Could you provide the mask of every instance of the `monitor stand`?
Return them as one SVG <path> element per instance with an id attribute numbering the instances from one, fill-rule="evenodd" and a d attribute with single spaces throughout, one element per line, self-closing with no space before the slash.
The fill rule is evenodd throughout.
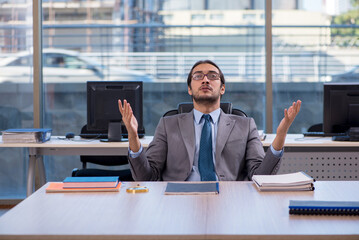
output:
<path id="1" fill-rule="evenodd" d="M 123 139 L 122 137 L 122 133 L 121 129 L 122 125 L 121 122 L 109 122 L 108 129 L 108 139 L 102 139 L 99 141 L 106 142 L 124 142 L 128 141 L 127 139 Z"/>

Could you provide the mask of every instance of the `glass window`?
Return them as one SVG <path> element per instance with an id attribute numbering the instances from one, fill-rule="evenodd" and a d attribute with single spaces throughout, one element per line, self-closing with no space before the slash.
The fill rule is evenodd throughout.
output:
<path id="1" fill-rule="evenodd" d="M 351 16 L 358 13 L 352 5 L 350 9 L 343 9 L 339 8 L 334 12 L 329 11 L 328 4 L 320 1 L 316 2 L 305 1 L 298 6 L 288 4 L 281 7 L 278 1 L 273 8 L 273 27 L 272 31 L 273 35 L 273 64 L 272 68 L 273 74 L 273 128 L 275 130 L 283 116 L 283 109 L 288 107 L 290 103 L 300 98 L 303 102 L 301 111 L 294 123 L 288 132 L 295 133 L 300 133 L 308 130 L 309 127 L 315 124 L 319 124 L 323 122 L 323 82 L 334 81 L 359 81 L 354 76 L 353 72 L 348 71 L 359 61 L 359 57 L 358 44 L 354 42 L 358 37 L 358 33 L 355 33 L 357 25 L 349 25 L 347 16 Z"/>
<path id="2" fill-rule="evenodd" d="M 33 39 L 32 38 L 32 1 L 28 0 L 19 1 L 15 0 L 10 0 L 6 1 L 2 1 L 0 11 L 0 112 L 0 131 L 11 128 L 29 128 L 33 127 L 33 95 L 32 80 L 33 76 L 31 51 Z M 28 158 L 28 153 L 26 149 L 18 148 L 0 148 L 0 199 L 23 199 L 26 195 L 26 178 Z"/>
<path id="3" fill-rule="evenodd" d="M 75 5 L 71 8 L 56 8 L 46 2 L 43 3 L 44 23 L 43 53 L 64 54 L 65 68 L 44 68 L 45 95 L 45 127 L 52 127 L 54 135 L 64 135 L 67 131 L 79 134 L 81 129 L 87 123 L 86 80 L 111 80 L 118 81 L 139 79 L 144 81 L 144 108 L 145 130 L 147 135 L 153 135 L 160 118 L 165 112 L 176 107 L 179 102 L 192 101 L 187 92 L 186 78 L 191 67 L 198 60 L 211 59 L 219 65 L 225 74 L 227 85 L 223 101 L 229 101 L 255 119 L 259 129 L 264 129 L 265 75 L 265 48 L 264 20 L 251 20 L 251 26 L 239 16 L 246 14 L 264 14 L 263 5 L 256 9 L 248 9 L 249 4 L 238 4 L 231 1 L 223 1 L 220 12 L 214 7 L 219 1 L 209 1 L 205 3 L 201 1 L 170 1 L 113 1 L 102 2 L 98 8 L 91 8 L 85 5 Z M 49 180 L 61 180 L 70 174 L 72 169 L 81 166 L 78 156 L 68 157 L 54 156 L 45 161 Z M 51 65 L 53 60 L 47 60 Z M 83 61 L 83 66 L 78 60 Z"/>
<path id="4" fill-rule="evenodd" d="M 43 45 L 44 107 L 44 127 L 53 128 L 53 135 L 63 135 L 67 132 L 78 134 L 87 121 L 86 81 L 115 81 L 144 80 L 144 114 L 146 135 L 153 135 L 160 117 L 167 111 L 176 107 L 179 102 L 192 101 L 187 92 L 186 77 L 192 65 L 198 60 L 211 59 L 220 66 L 226 78 L 226 91 L 222 101 L 229 101 L 255 119 L 258 129 L 264 129 L 265 97 L 265 1 L 201 0 L 186 1 L 168 0 L 164 1 L 158 0 L 98 1 L 95 8 L 90 4 L 80 4 L 75 0 L 43 0 Z M 311 125 L 322 122 L 322 87 L 324 82 L 359 81 L 358 76 L 359 67 L 358 16 L 357 6 L 347 4 L 334 7 L 325 1 L 315 1 L 273 0 L 272 24 L 273 60 L 273 129 L 275 130 L 283 116 L 283 109 L 288 107 L 292 101 L 299 99 L 303 101 L 302 109 L 289 132 L 296 133 L 306 131 Z M 10 128 L 33 127 L 33 113 L 32 18 L 32 3 L 27 0 L 9 0 L 2 2 L 0 12 L 0 130 Z M 0 149 L 0 198 L 16 198 L 25 196 L 26 171 L 28 154 L 25 149 Z M 70 174 L 72 169 L 81 166 L 78 156 L 48 157 L 44 159 L 49 181 L 60 181 Z"/>

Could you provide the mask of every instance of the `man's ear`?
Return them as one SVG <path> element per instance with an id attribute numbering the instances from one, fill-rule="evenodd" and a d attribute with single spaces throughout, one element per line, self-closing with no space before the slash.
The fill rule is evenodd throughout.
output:
<path id="1" fill-rule="evenodd" d="M 192 96 L 192 90 L 190 86 L 188 86 L 188 94 Z"/>
<path id="2" fill-rule="evenodd" d="M 225 84 L 222 84 L 220 92 L 220 93 L 222 96 L 225 92 Z"/>

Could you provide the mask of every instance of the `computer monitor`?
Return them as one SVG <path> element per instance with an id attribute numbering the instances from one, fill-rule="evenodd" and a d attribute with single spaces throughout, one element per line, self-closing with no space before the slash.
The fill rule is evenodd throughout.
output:
<path id="1" fill-rule="evenodd" d="M 323 107 L 324 105 L 323 114 L 324 112 L 323 121 L 323 130 L 325 134 L 331 134 L 333 135 L 341 133 L 346 133 L 350 128 L 359 127 L 359 83 L 324 83 L 324 96 Z"/>
<path id="2" fill-rule="evenodd" d="M 119 82 L 113 81 L 103 81 L 99 82 L 93 81 L 89 81 L 87 84 L 87 130 L 100 133 L 108 132 L 108 141 L 121 141 L 121 137 L 127 138 L 127 130 L 122 122 L 122 116 L 119 110 L 118 103 L 119 98 L 122 102 L 125 98 L 130 104 L 134 114 L 138 122 L 138 132 L 140 136 L 144 136 L 143 115 L 143 83 L 140 81 L 123 81 Z"/>

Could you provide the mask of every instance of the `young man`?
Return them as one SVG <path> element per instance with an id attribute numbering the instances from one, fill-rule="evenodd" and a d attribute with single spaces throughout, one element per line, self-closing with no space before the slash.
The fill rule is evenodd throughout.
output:
<path id="1" fill-rule="evenodd" d="M 294 102 L 289 108 L 284 110 L 284 117 L 278 127 L 276 136 L 272 144 L 265 154 L 262 146 L 255 123 L 253 119 L 224 113 L 220 108 L 220 98 L 225 92 L 225 80 L 223 74 L 217 65 L 210 60 L 196 62 L 190 72 L 187 79 L 188 91 L 193 100 L 194 110 L 189 113 L 180 114 L 161 118 L 156 130 L 153 140 L 146 151 L 141 146 L 137 133 L 137 121 L 132 112 L 131 106 L 124 100 L 123 106 L 119 99 L 119 109 L 123 117 L 123 121 L 128 131 L 129 145 L 129 160 L 133 177 L 137 181 L 226 181 L 250 180 L 254 174 L 275 174 L 278 170 L 287 131 L 294 120 L 300 109 L 301 101 Z"/>

